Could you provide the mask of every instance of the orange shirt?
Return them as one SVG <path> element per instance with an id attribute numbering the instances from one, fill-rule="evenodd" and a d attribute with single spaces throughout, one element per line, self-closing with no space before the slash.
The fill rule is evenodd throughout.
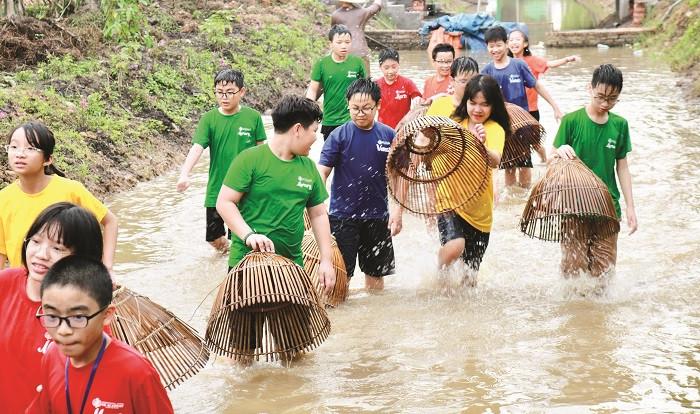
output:
<path id="1" fill-rule="evenodd" d="M 546 60 L 538 56 L 531 55 L 529 56 L 523 56 L 523 59 L 527 64 L 536 79 L 539 79 L 539 76 L 547 71 L 549 68 Z M 538 110 L 538 95 L 537 91 L 533 88 L 526 88 L 526 92 L 528 103 L 528 107 L 531 112 Z"/>
<path id="2" fill-rule="evenodd" d="M 446 77 L 444 80 L 440 81 L 437 80 L 437 75 L 433 75 L 425 80 L 424 85 L 424 91 L 422 95 L 424 99 L 428 99 L 439 93 L 447 93 L 452 77 L 450 76 Z"/>

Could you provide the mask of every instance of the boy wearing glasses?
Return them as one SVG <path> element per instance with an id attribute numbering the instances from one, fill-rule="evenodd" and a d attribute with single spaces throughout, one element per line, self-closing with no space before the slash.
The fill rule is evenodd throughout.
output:
<path id="1" fill-rule="evenodd" d="M 592 98 L 587 105 L 577 111 L 567 114 L 562 120 L 554 142 L 554 157 L 569 159 L 578 158 L 596 174 L 607 186 L 613 200 L 618 218 L 621 218 L 620 195 L 615 176 L 615 170 L 625 199 L 627 222 L 630 234 L 634 233 L 638 227 L 632 191 L 632 181 L 626 156 L 631 150 L 628 124 L 626 120 L 610 111 L 617 102 L 623 85 L 623 76 L 619 69 L 610 64 L 604 64 L 594 70 L 591 83 L 587 87 Z M 600 276 L 615 266 L 617 251 L 617 234 L 602 239 L 595 234 L 589 234 L 582 240 L 571 237 L 564 237 L 561 244 L 562 250 L 561 271 L 567 277 L 575 276 L 582 271 L 596 277 Z"/>
<path id="2" fill-rule="evenodd" d="M 394 137 L 394 130 L 387 126 L 374 120 L 381 96 L 379 86 L 369 79 L 358 79 L 349 86 L 346 94 L 351 120 L 334 130 L 324 144 L 318 167 L 324 182 L 335 168 L 331 189 L 329 219 L 332 232 L 336 239 L 346 266 L 348 277 L 353 277 L 356 260 L 359 259 L 360 269 L 365 273 L 365 287 L 369 290 L 382 290 L 384 285 L 383 277 L 394 273 L 395 264 L 392 237 L 402 230 L 402 211 L 398 205 L 388 210 L 387 182 L 385 167 L 389 150 Z"/>
<path id="3" fill-rule="evenodd" d="M 108 271 L 99 261 L 79 256 L 69 256 L 59 261 L 49 270 L 41 285 L 42 306 L 37 316 L 54 341 L 47 350 L 43 358 L 41 368 L 41 385 L 37 388 L 38 394 L 26 412 L 31 414 L 38 413 L 84 413 L 88 412 L 153 413 L 173 413 L 173 409 L 157 372 L 148 360 L 131 347 L 106 335 L 103 331 L 113 318 L 115 309 L 112 304 L 112 283 Z"/>
<path id="4" fill-rule="evenodd" d="M 205 148 L 210 147 L 210 156 L 209 175 L 205 199 L 206 217 L 206 241 L 219 251 L 226 252 L 229 247 L 223 220 L 216 210 L 217 197 L 229 166 L 239 153 L 261 143 L 267 138 L 260 113 L 252 108 L 240 104 L 245 91 L 243 74 L 239 70 L 224 69 L 217 74 L 214 83 L 216 100 L 219 106 L 203 115 L 192 138 L 193 144 L 182 167 L 176 188 L 181 193 L 190 186 L 189 175 Z"/>
<path id="5" fill-rule="evenodd" d="M 324 96 L 323 105 L 323 117 L 321 131 L 325 141 L 333 130 L 349 120 L 345 93 L 349 85 L 356 79 L 367 77 L 364 63 L 360 57 L 350 54 L 352 35 L 348 27 L 344 25 L 338 24 L 332 26 L 328 34 L 331 53 L 317 61 L 312 67 L 311 78 L 305 97 L 316 101 L 322 92 Z"/>
<path id="6" fill-rule="evenodd" d="M 435 46 L 432 51 L 432 56 L 433 64 L 437 73 L 424 81 L 423 104 L 428 106 L 432 101 L 433 97 L 437 95 L 449 93 L 449 89 L 452 79 L 450 72 L 452 63 L 455 58 L 455 51 L 453 46 L 447 43 L 440 43 Z"/>

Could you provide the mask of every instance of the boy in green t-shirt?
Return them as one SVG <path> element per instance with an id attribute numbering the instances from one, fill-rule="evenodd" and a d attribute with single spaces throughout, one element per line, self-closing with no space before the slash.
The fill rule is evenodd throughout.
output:
<path id="1" fill-rule="evenodd" d="M 348 86 L 356 79 L 366 77 L 364 63 L 359 57 L 349 54 L 352 41 L 352 34 L 345 25 L 333 25 L 328 34 L 330 45 L 331 53 L 318 61 L 312 66 L 311 79 L 306 95 L 309 99 L 316 100 L 322 91 L 324 95 L 324 113 L 321 131 L 325 140 L 334 129 L 350 120 L 347 101 L 345 96 Z"/>
<path id="2" fill-rule="evenodd" d="M 615 177 L 616 170 L 626 205 L 626 214 L 629 234 L 634 233 L 638 227 L 633 198 L 631 177 L 626 156 L 631 150 L 628 124 L 626 120 L 618 115 L 609 112 L 617 102 L 623 85 L 623 78 L 620 70 L 610 64 L 604 64 L 595 69 L 588 91 L 591 95 L 591 100 L 585 107 L 564 116 L 554 142 L 554 156 L 569 159 L 578 158 L 586 165 L 607 185 L 614 202 L 618 218 L 621 218 L 620 196 Z M 562 254 L 561 271 L 566 276 L 574 276 L 583 270 L 595 277 L 600 276 L 615 266 L 617 251 L 617 233 L 604 239 L 592 233 L 584 240 L 566 237 L 567 231 L 562 241 Z"/>
<path id="3" fill-rule="evenodd" d="M 275 252 L 290 259 L 303 266 L 301 245 L 304 231 L 303 213 L 304 209 L 308 211 L 314 235 L 318 243 L 321 257 L 318 276 L 326 291 L 330 293 L 335 284 L 335 273 L 331 260 L 332 255 L 330 226 L 324 202 L 328 194 L 314 162 L 307 156 L 315 139 L 322 113 L 315 101 L 299 96 L 289 95 L 283 98 L 272 113 L 274 135 L 263 145 L 242 152 L 231 165 L 223 182 L 216 206 L 219 213 L 234 235 L 230 249 L 229 268 L 235 267 L 249 251 Z"/>
<path id="4" fill-rule="evenodd" d="M 210 147 L 209 177 L 205 199 L 206 217 L 206 241 L 219 251 L 226 252 L 229 247 L 223 220 L 216 211 L 216 201 L 224 177 L 231 163 L 238 154 L 245 149 L 253 147 L 265 140 L 266 135 L 260 113 L 253 109 L 239 104 L 245 93 L 243 74 L 238 70 L 224 69 L 217 74 L 214 81 L 215 95 L 219 106 L 209 111 L 202 116 L 192 139 L 193 144 L 182 167 L 176 188 L 180 192 L 185 191 L 189 185 L 189 174 L 205 148 Z"/>

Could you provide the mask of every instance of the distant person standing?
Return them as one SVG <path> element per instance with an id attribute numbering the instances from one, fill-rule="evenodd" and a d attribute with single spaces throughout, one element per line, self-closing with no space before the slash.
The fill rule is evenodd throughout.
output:
<path id="1" fill-rule="evenodd" d="M 368 21 L 382 9 L 382 0 L 376 0 L 370 5 L 366 7 L 361 7 L 367 2 L 362 0 L 338 1 L 338 8 L 331 14 L 331 25 L 341 24 L 348 27 L 352 36 L 352 41 L 350 53 L 359 57 L 364 61 L 367 77 L 370 75 L 370 69 L 369 50 L 366 42 L 364 30 Z"/>

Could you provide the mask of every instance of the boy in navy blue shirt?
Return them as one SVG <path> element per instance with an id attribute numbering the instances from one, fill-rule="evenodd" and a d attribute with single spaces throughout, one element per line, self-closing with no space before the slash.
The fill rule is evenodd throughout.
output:
<path id="1" fill-rule="evenodd" d="M 391 237 L 399 233 L 402 226 L 402 211 L 400 206 L 394 206 L 389 213 L 385 167 L 388 153 L 395 134 L 393 129 L 375 120 L 381 96 L 380 87 L 370 79 L 357 79 L 348 87 L 346 95 L 351 120 L 335 129 L 324 144 L 318 167 L 324 182 L 335 168 L 332 184 L 329 218 L 332 232 L 343 256 L 349 277 L 353 277 L 356 259 L 365 275 L 365 287 L 369 290 L 382 290 L 384 285 L 383 277 L 394 273 L 395 266 L 393 246 Z"/>

